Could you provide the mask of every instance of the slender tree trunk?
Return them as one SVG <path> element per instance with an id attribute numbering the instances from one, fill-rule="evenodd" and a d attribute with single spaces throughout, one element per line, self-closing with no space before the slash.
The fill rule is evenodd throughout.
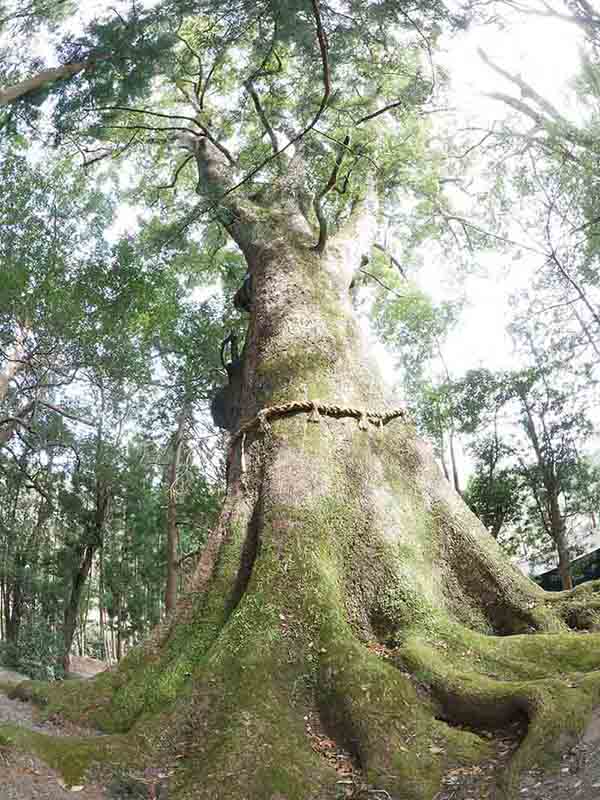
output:
<path id="1" fill-rule="evenodd" d="M 71 582 L 63 616 L 63 666 L 68 672 L 69 664 L 69 657 L 74 634 L 77 626 L 81 601 L 86 583 L 91 571 L 95 553 L 102 546 L 105 526 L 108 514 L 110 499 L 110 491 L 101 479 L 97 479 L 97 492 L 95 516 L 93 528 L 86 533 L 87 543 L 79 547 L 76 565 L 71 575 Z"/>
<path id="2" fill-rule="evenodd" d="M 557 550 L 558 560 L 558 568 L 564 590 L 569 590 L 573 588 L 573 584 L 570 569 L 570 559 L 567 543 L 564 519 L 560 510 L 559 497 L 560 491 L 558 477 L 553 463 L 546 456 L 542 447 L 531 411 L 524 390 L 520 395 L 526 418 L 525 430 L 533 447 L 538 465 L 542 478 L 545 496 L 545 502 L 543 507 L 535 486 L 531 485 L 543 525 L 553 541 Z"/>
<path id="3" fill-rule="evenodd" d="M 177 429 L 172 444 L 172 453 L 167 476 L 167 527 L 166 550 L 166 570 L 165 611 L 168 615 L 174 610 L 177 599 L 178 577 L 178 550 L 179 542 L 177 516 L 177 481 L 188 413 L 187 403 L 184 405 L 178 419 Z"/>
<path id="4" fill-rule="evenodd" d="M 554 491 L 549 499 L 551 532 L 552 537 L 555 543 L 558 555 L 558 570 L 561 578 L 563 589 L 568 590 L 573 589 L 573 584 L 570 566 L 570 556 L 565 529 L 565 522 L 560 510 L 558 494 Z"/>
<path id="5" fill-rule="evenodd" d="M 0 89 L 0 107 L 8 105 L 18 99 L 30 94 L 41 90 L 58 81 L 68 79 L 84 71 L 90 65 L 86 62 L 80 62 L 43 70 L 32 77 L 7 87 Z"/>
<path id="6" fill-rule="evenodd" d="M 451 461 L 452 469 L 453 482 L 455 490 L 462 498 L 462 493 L 460 484 L 457 465 L 454 446 L 454 432 L 451 428 L 449 435 L 449 449 Z"/>
<path id="7" fill-rule="evenodd" d="M 79 615 L 79 610 L 84 587 L 92 566 L 93 558 L 96 548 L 93 544 L 89 544 L 80 551 L 80 560 L 72 577 L 68 600 L 65 607 L 63 618 L 63 635 L 64 649 L 63 664 L 65 671 L 68 671 L 70 662 L 70 653 Z"/>
<path id="8" fill-rule="evenodd" d="M 448 482 L 450 482 L 450 476 L 446 462 L 445 457 L 445 445 L 444 434 L 441 424 L 439 430 L 439 460 L 445 477 Z"/>

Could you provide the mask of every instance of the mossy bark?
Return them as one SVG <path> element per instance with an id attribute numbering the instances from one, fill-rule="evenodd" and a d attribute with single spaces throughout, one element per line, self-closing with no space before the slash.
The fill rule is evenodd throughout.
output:
<path id="1" fill-rule="evenodd" d="M 328 762 L 312 750 L 305 718 L 317 715 L 328 734 L 352 753 L 368 785 L 411 800 L 433 800 L 446 769 L 475 763 L 490 754 L 490 742 L 477 731 L 523 718 L 528 730 L 506 779 L 506 795 L 520 769 L 571 743 L 600 699 L 600 636 L 569 632 L 569 625 L 595 625 L 599 606 L 595 587 L 550 597 L 509 564 L 494 541 L 441 474 L 431 450 L 405 421 L 361 429 L 355 420 L 324 418 L 316 425 L 302 414 L 274 420 L 268 430 L 257 430 L 232 447 L 227 494 L 220 522 L 211 536 L 186 593 L 172 615 L 143 648 L 131 652 L 115 672 L 58 690 L 34 685 L 28 689 L 52 709 L 95 723 L 116 734 L 127 732 L 154 758 L 176 759 L 170 797 L 181 800 L 218 797 L 222 800 L 305 800 L 336 796 L 338 775 Z M 230 229 L 245 253 L 253 279 L 254 292 L 244 366 L 242 422 L 266 406 L 301 398 L 382 411 L 392 405 L 353 320 L 348 291 L 352 235 L 331 240 L 322 257 L 313 250 L 314 236 L 295 212 L 237 205 Z"/>

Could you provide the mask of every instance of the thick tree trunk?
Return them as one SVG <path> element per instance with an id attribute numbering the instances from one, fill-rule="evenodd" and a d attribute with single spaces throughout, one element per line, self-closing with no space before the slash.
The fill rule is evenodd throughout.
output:
<path id="1" fill-rule="evenodd" d="M 233 438 L 229 458 L 228 487 L 221 518 L 175 611 L 144 645 L 125 657 L 117 672 L 87 686 L 61 690 L 59 708 L 91 717 L 110 731 L 129 731 L 153 751 L 149 764 L 160 758 L 175 759 L 169 794 L 175 800 L 312 800 L 334 796 L 340 775 L 312 747 L 311 731 L 321 730 L 350 752 L 365 784 L 383 796 L 433 800 L 445 771 L 474 764 L 491 753 L 490 741 L 480 731 L 526 718 L 528 729 L 505 777 L 508 785 L 523 767 L 574 740 L 600 696 L 600 637 L 568 634 L 565 619 L 578 624 L 572 609 L 584 600 L 588 623 L 598 617 L 596 596 L 559 593 L 550 598 L 505 559 L 496 543 L 443 477 L 431 451 L 405 419 L 366 427 L 347 417 L 288 412 Z M 244 250 L 253 281 L 252 307 L 243 368 L 242 425 L 264 408 L 300 399 L 377 412 L 393 406 L 353 319 L 348 288 L 362 246 L 351 234 L 330 241 L 322 257 L 314 251 L 315 237 L 283 202 L 270 209 L 239 204 L 228 227 Z"/>
<path id="2" fill-rule="evenodd" d="M 0 373 L 0 404 L 4 401 L 8 392 L 9 387 L 12 380 L 25 365 L 24 336 L 20 335 L 17 339 L 7 358 L 6 363 Z"/>

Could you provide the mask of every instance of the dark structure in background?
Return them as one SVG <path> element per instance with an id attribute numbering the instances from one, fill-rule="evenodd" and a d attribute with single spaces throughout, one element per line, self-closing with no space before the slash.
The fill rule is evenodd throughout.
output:
<path id="1" fill-rule="evenodd" d="M 571 563 L 571 569 L 574 586 L 593 579 L 600 578 L 600 548 L 574 559 Z M 557 568 L 555 568 L 532 578 L 545 590 L 550 591 L 558 591 L 562 590 L 562 582 Z"/>

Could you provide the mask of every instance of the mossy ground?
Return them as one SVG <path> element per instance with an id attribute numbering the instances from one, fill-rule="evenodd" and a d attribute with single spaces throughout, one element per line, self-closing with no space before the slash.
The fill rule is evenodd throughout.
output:
<path id="1" fill-rule="evenodd" d="M 112 768 L 120 766 L 132 767 L 135 763 L 140 761 L 139 752 L 133 745 L 131 740 L 121 737 L 66 737 L 49 735 L 26 729 L 17 725 L 1 725 L 0 730 L 0 746 L 32 753 L 61 775 L 66 785 L 71 786 L 84 783 L 87 773 L 93 765 L 110 764 Z"/>

